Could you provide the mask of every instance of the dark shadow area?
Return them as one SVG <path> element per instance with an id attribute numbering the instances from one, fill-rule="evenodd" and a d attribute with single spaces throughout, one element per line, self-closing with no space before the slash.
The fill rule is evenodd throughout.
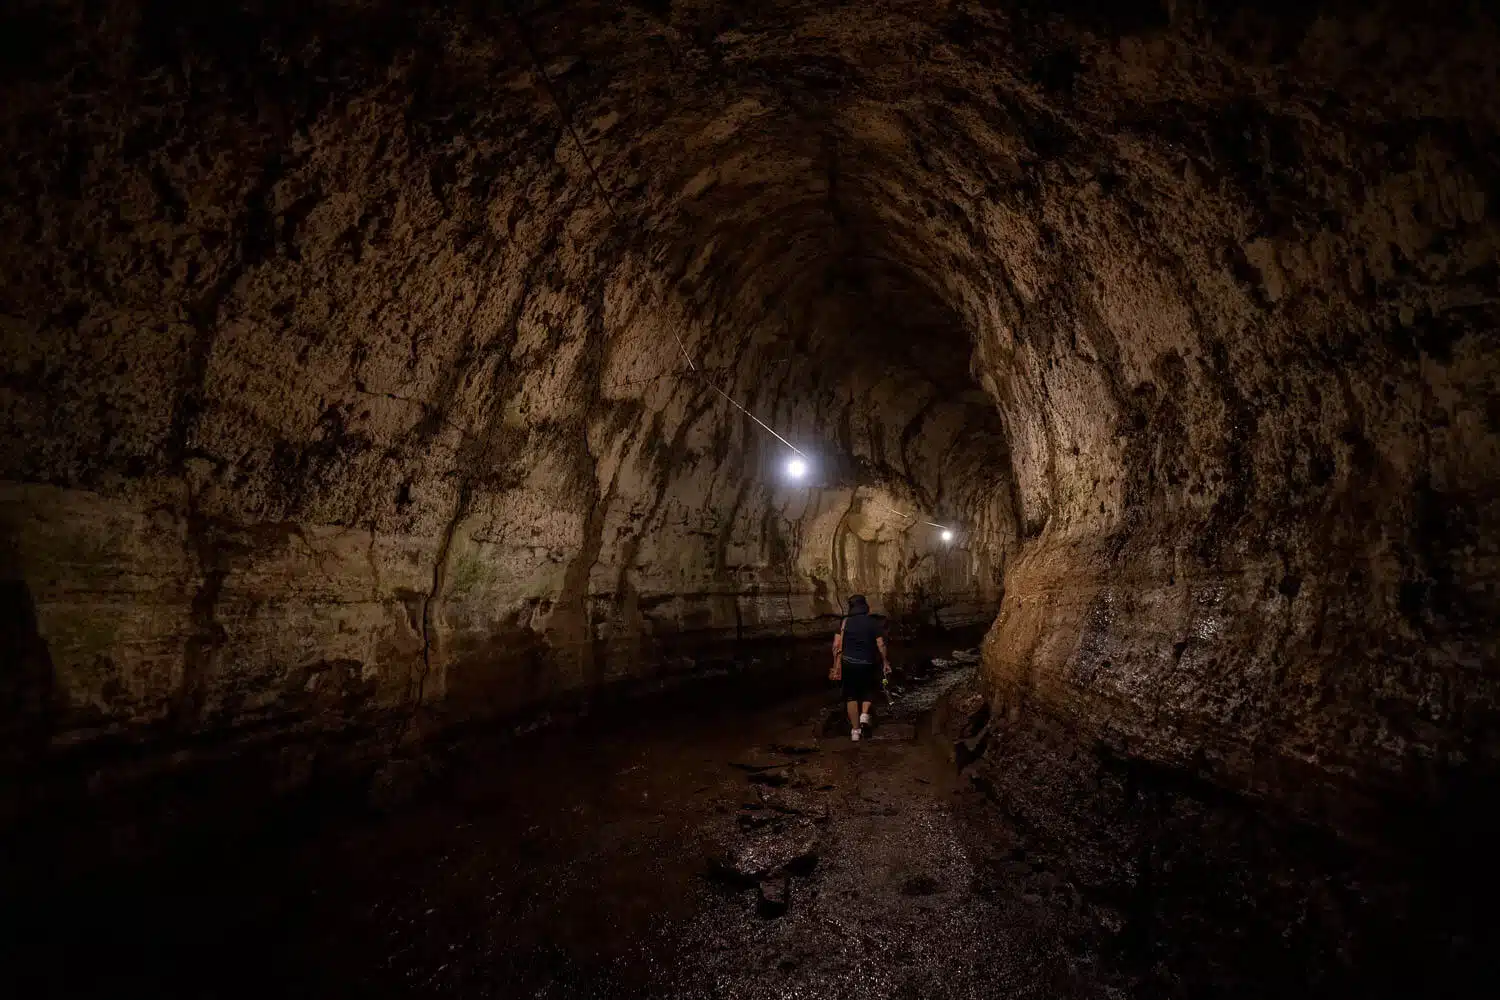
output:
<path id="1" fill-rule="evenodd" d="M 1385 816 L 1359 845 L 1183 771 L 1120 755 L 1107 747 L 1081 747 L 1066 725 L 1034 721 L 992 726 L 987 755 L 966 776 L 987 806 L 974 814 L 982 827 L 989 807 L 1005 818 L 994 841 L 988 892 L 1014 891 L 1014 877 L 1049 901 L 1059 893 L 1089 914 L 1088 947 L 1140 996 L 1307 997 L 1483 997 L 1500 981 L 1500 925 L 1489 906 L 1500 870 L 1480 831 L 1494 830 L 1494 813 L 1456 823 L 1448 806 L 1420 814 L 1407 809 Z"/>
<path id="2" fill-rule="evenodd" d="M 747 650 L 714 678 L 597 701 L 586 713 L 535 718 L 526 726 L 468 731 L 386 765 L 366 781 L 322 782 L 258 806 L 173 824 L 172 811 L 190 806 L 204 791 L 185 784 L 163 786 L 156 800 L 131 799 L 134 814 L 86 817 L 119 835 L 136 828 L 148 844 L 82 845 L 38 831 L 28 844 L 7 843 L 7 907 L 22 917 L 0 953 L 9 977 L 30 996 L 153 995 L 179 997 L 406 995 L 438 980 L 485 984 L 476 995 L 508 996 L 525 987 L 555 996 L 649 995 L 661 972 L 652 959 L 675 954 L 679 941 L 662 929 L 694 912 L 709 856 L 691 832 L 718 809 L 720 787 L 755 740 L 770 740 L 794 719 L 821 715 L 828 700 L 827 639 Z M 931 657 L 980 640 L 982 627 L 899 630 L 898 653 L 905 678 L 920 679 Z"/>

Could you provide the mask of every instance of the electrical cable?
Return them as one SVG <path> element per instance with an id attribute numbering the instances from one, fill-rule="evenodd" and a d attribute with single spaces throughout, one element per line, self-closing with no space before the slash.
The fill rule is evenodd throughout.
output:
<path id="1" fill-rule="evenodd" d="M 877 501 L 869 500 L 870 503 L 896 514 L 901 517 L 909 519 L 915 519 L 915 516 L 906 514 Z M 947 531 L 955 530 L 948 526 L 925 520 L 919 519 L 920 523 L 926 524 Z"/>
<path id="2" fill-rule="evenodd" d="M 508 0 L 503 5 L 515 26 L 520 40 L 541 79 L 544 89 L 557 111 L 565 128 L 577 146 L 581 156 L 610 216 L 618 222 L 623 221 L 615 208 L 608 191 L 603 184 L 588 150 L 577 131 L 571 115 L 547 72 L 536 49 L 525 21 Z M 696 372 L 697 368 L 683 341 L 674 328 L 672 333 L 690 370 Z"/>
<path id="3" fill-rule="evenodd" d="M 508 2 L 503 5 L 516 27 L 518 35 L 543 84 L 544 89 L 557 111 L 566 129 L 576 144 L 608 212 L 618 223 L 622 220 L 600 178 L 587 149 L 575 127 L 572 118 L 545 69 L 524 21 Z M 808 459 L 807 455 L 730 395 L 713 383 L 701 372 L 686 348 L 685 343 L 674 327 L 668 326 L 692 374 L 697 374 L 702 382 L 729 402 L 801 458 Z"/>
<path id="4" fill-rule="evenodd" d="M 792 451 L 806 460 L 808 456 L 767 424 L 721 389 L 704 379 L 704 383 L 724 398 L 784 444 Z"/>
<path id="5" fill-rule="evenodd" d="M 618 222 L 623 221 L 600 177 L 587 148 L 577 130 L 569 112 L 544 66 L 524 19 L 512 6 L 513 0 L 505 0 L 503 7 L 515 26 L 518 36 L 565 128 L 578 148 L 590 176 L 610 216 Z M 809 456 L 726 392 L 709 380 L 704 372 L 700 370 L 687 350 L 685 343 L 674 327 L 668 326 L 691 373 L 698 376 L 703 383 L 739 410 L 801 458 L 810 461 Z M 913 517 L 874 501 L 870 501 L 904 518 Z M 924 519 L 922 523 L 947 531 L 954 529 Z"/>

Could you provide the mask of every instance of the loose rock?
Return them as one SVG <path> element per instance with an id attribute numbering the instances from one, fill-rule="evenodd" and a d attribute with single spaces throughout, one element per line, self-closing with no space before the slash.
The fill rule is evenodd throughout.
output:
<path id="1" fill-rule="evenodd" d="M 785 877 L 763 879 L 759 885 L 757 905 L 757 912 L 762 918 L 771 919 L 784 915 L 789 910 L 790 894 L 790 880 Z"/>
<path id="2" fill-rule="evenodd" d="M 722 855 L 712 860 L 712 873 L 719 879 L 733 883 L 747 885 L 756 883 L 765 878 L 784 873 L 807 873 L 817 865 L 818 837 L 810 822 L 798 822 L 779 830 L 769 829 L 747 836 L 734 844 Z"/>

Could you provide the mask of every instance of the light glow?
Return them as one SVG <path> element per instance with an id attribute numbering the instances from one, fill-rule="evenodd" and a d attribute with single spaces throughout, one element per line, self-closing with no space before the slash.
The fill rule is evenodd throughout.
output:
<path id="1" fill-rule="evenodd" d="M 951 542 L 953 539 L 953 531 L 944 529 L 941 534 L 941 539 L 945 542 Z"/>
<path id="2" fill-rule="evenodd" d="M 786 471 L 789 476 L 794 479 L 800 479 L 807 473 L 807 464 L 802 458 L 792 458 L 787 462 Z"/>

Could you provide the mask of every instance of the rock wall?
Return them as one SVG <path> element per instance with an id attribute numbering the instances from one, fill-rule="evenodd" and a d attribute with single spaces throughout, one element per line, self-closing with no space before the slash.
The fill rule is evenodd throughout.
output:
<path id="1" fill-rule="evenodd" d="M 1494 774 L 1496 761 L 1497 290 L 1495 21 L 1477 8 L 1419 12 L 1400 5 L 999 4 L 525 4 L 265 3 L 212 11 L 163 2 L 41 3 L 23 3 L 5 99 L 3 474 L 14 647 L 27 665 L 9 696 L 23 738 L 47 742 L 160 725 L 175 733 L 307 718 L 322 731 L 365 710 L 495 711 L 665 664 L 691 644 L 815 620 L 857 586 L 908 612 L 948 603 L 970 617 L 1005 593 L 984 666 L 1000 710 L 1344 824 L 1373 804 L 1426 802 Z M 784 451 L 704 383 L 727 390 L 813 455 L 817 490 L 788 490 L 777 478 Z M 930 528 L 885 508 L 960 527 L 958 553 L 935 549 Z"/>
<path id="2" fill-rule="evenodd" d="M 1014 720 L 1031 710 L 1117 752 L 1185 769 L 1343 828 L 1373 830 L 1374 816 L 1474 793 L 1500 765 L 1496 670 L 1497 470 L 1497 273 L 1495 79 L 1484 54 L 1496 40 L 1493 21 L 1459 17 L 1415 22 L 1395 7 L 1359 13 L 1193 20 L 1111 38 L 1068 33 L 1032 65 L 1071 67 L 1064 81 L 1039 74 L 1024 153 L 1033 160 L 1024 189 L 985 207 L 1008 286 L 1001 305 L 975 297 L 981 364 L 1009 430 L 1027 544 L 1007 571 L 1007 601 L 987 644 L 986 668 Z"/>
<path id="3" fill-rule="evenodd" d="M 0 515 L 5 551 L 7 749 L 16 753 L 179 746 L 209 739 L 353 738 L 510 712 L 720 655 L 725 641 L 828 634 L 843 599 L 859 590 L 895 614 L 969 622 L 993 616 L 1008 539 L 1003 460 L 976 477 L 950 452 L 998 421 L 976 390 L 964 402 L 894 359 L 836 353 L 850 307 L 835 300 L 789 316 L 762 303 L 764 289 L 720 290 L 730 268 L 701 256 L 668 260 L 696 237 L 642 228 L 602 197 L 565 111 L 506 23 L 486 25 L 453 11 L 394 5 L 281 5 L 213 11 L 156 3 L 29 4 L 15 25 L 23 59 L 6 82 L 3 231 Z M 780 469 L 788 452 L 715 391 L 742 401 L 813 456 L 808 486 L 788 485 Z M 943 513 L 980 525 L 946 547 L 922 521 Z M 671 218 L 695 194 L 688 177 L 650 203 Z M 967 339 L 952 330 L 955 363 L 966 365 Z"/>

